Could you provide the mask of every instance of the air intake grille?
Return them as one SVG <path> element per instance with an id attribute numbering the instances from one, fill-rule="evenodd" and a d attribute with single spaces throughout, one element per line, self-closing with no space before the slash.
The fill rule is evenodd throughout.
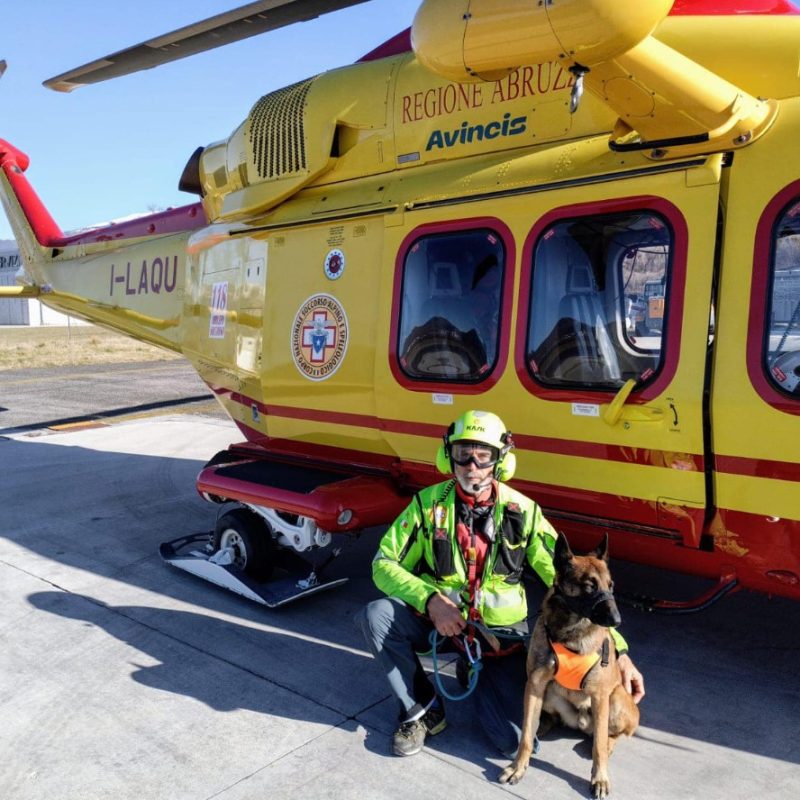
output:
<path id="1" fill-rule="evenodd" d="M 304 132 L 304 108 L 307 95 L 314 78 L 295 84 L 264 96 L 256 104 L 250 114 L 249 135 L 254 165 L 260 177 L 269 179 L 305 170 L 307 165 Z"/>

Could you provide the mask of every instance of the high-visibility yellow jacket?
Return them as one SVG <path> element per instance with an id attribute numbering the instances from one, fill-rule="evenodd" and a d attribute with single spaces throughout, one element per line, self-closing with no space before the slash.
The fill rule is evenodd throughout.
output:
<path id="1" fill-rule="evenodd" d="M 398 597 L 423 614 L 430 596 L 438 592 L 448 597 L 468 614 L 469 586 L 467 567 L 456 537 L 456 482 L 449 480 L 420 491 L 383 536 L 373 563 L 373 578 L 378 588 L 389 596 Z M 526 596 L 521 578 L 526 561 L 549 588 L 554 580 L 553 549 L 558 534 L 535 502 L 503 483 L 497 483 L 493 517 L 495 534 L 486 557 L 478 595 L 477 609 L 487 626 L 509 626 L 526 619 L 528 612 Z M 611 630 L 618 652 L 626 652 L 627 646 L 618 632 Z"/>

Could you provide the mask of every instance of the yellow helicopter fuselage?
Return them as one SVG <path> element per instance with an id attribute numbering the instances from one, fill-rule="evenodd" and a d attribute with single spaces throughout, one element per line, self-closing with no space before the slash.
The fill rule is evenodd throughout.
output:
<path id="1" fill-rule="evenodd" d="M 576 112 L 569 110 L 577 75 L 558 57 L 466 83 L 434 73 L 410 52 L 345 67 L 265 96 L 228 140 L 205 148 L 196 173 L 204 203 L 72 237 L 43 237 L 28 223 L 39 207 L 19 187 L 24 180 L 8 150 L 2 188 L 29 276 L 45 303 L 181 353 L 191 362 L 250 443 L 315 464 L 347 465 L 387 474 L 405 491 L 436 480 L 433 462 L 440 435 L 457 415 L 472 406 L 497 412 L 515 436 L 517 461 L 516 485 L 539 501 L 557 526 L 590 543 L 600 529 L 610 530 L 615 555 L 713 577 L 731 573 L 751 588 L 800 598 L 800 457 L 796 446 L 800 398 L 775 379 L 774 361 L 795 339 L 790 313 L 776 312 L 775 243 L 791 252 L 796 239 L 777 230 L 800 210 L 800 89 L 796 47 L 800 17 L 677 17 L 667 17 L 654 31 L 655 40 L 699 66 L 680 81 L 670 61 L 662 67 L 678 85 L 673 98 L 649 87 L 647 74 L 622 87 L 616 68 L 596 67 Z M 721 103 L 707 137 L 694 131 L 718 98 L 693 99 L 706 71 L 742 91 L 733 103 Z M 492 322 L 464 321 L 489 295 L 497 299 Z M 501 53 L 509 31 L 486 31 L 480 52 Z M 731 124 L 716 121 L 746 98 L 758 98 Z M 686 135 L 670 136 L 679 116 L 688 120 Z M 497 266 L 500 281 L 490 289 L 480 283 Z M 780 265 L 780 280 L 794 281 L 793 270 Z M 610 101 L 630 107 L 627 118 Z M 434 333 L 438 318 L 451 327 Z"/>

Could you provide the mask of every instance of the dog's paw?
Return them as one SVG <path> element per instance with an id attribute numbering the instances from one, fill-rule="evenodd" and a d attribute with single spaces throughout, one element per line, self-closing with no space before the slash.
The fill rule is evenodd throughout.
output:
<path id="1" fill-rule="evenodd" d="M 591 789 L 592 797 L 596 799 L 601 798 L 606 798 L 610 795 L 611 787 L 610 780 L 607 778 L 596 778 L 592 780 Z"/>
<path id="2" fill-rule="evenodd" d="M 500 783 L 516 784 L 524 776 L 527 767 L 525 765 L 517 766 L 515 762 L 503 770 L 498 779 Z"/>
<path id="3" fill-rule="evenodd" d="M 577 726 L 579 730 L 585 733 L 591 733 L 593 725 L 592 724 L 593 720 L 590 711 L 581 709 L 577 715 Z"/>

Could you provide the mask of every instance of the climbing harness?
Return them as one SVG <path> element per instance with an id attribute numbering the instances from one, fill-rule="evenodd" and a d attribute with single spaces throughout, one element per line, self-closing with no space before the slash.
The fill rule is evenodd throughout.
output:
<path id="1" fill-rule="evenodd" d="M 480 641 L 476 636 L 476 630 L 482 630 L 494 648 L 493 639 L 501 638 L 514 639 L 521 646 L 523 640 L 529 637 L 522 634 L 504 634 L 484 626 L 479 609 L 481 600 L 481 568 L 488 557 L 488 545 L 494 538 L 493 503 L 478 507 L 465 501 L 467 522 L 460 520 L 455 524 L 463 526 L 465 542 L 457 532 L 465 562 L 467 577 L 468 604 L 467 631 L 460 639 L 451 636 L 458 649 L 462 649 L 468 665 L 468 678 L 466 691 L 459 695 L 451 694 L 443 687 L 439 671 L 437 650 L 446 637 L 440 637 L 436 630 L 431 631 L 429 638 L 433 663 L 434 679 L 437 690 L 446 700 L 463 700 L 475 690 L 483 663 L 483 649 Z M 484 534 L 479 540 L 475 524 L 477 516 Z M 513 645 L 502 654 L 506 655 L 513 650 Z"/>

